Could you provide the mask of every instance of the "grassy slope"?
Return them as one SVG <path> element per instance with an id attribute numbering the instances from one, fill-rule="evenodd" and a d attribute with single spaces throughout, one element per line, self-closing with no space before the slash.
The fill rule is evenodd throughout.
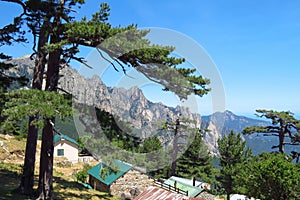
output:
<path id="1" fill-rule="evenodd" d="M 53 183 L 54 189 L 54 195 L 55 199 L 75 199 L 73 200 L 90 199 L 94 200 L 101 199 L 120 199 L 117 197 L 113 197 L 109 195 L 109 194 L 87 189 L 80 184 L 74 181 L 71 172 L 75 170 L 79 170 L 83 165 L 78 164 L 73 167 L 69 168 L 64 168 L 54 167 L 54 179 Z M 1 146 L 0 149 L 0 199 L 14 199 L 18 200 L 23 199 L 33 199 L 29 197 L 20 196 L 16 190 L 19 184 L 22 167 L 22 158 L 17 158 L 13 160 L 9 158 L 8 152 L 4 152 L 3 148 Z M 4 142 L 4 146 L 11 152 L 18 150 L 22 151 L 25 147 L 25 140 L 18 141 L 10 137 L 9 140 L 5 139 L 2 134 L 0 136 L 0 140 Z M 36 181 L 38 181 L 38 177 L 36 174 Z M 13 153 L 11 157 L 16 157 Z M 14 163 L 17 161 L 18 164 Z M 39 170 L 37 168 L 36 172 Z"/>

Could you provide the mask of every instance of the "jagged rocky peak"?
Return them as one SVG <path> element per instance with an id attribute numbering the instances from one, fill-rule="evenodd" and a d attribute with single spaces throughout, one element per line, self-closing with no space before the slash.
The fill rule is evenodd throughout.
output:
<path id="1" fill-rule="evenodd" d="M 90 83 L 91 83 L 95 85 L 104 85 L 104 84 L 100 78 L 99 76 L 95 75 L 93 75 L 90 79 L 89 77 Z"/>
<path id="2" fill-rule="evenodd" d="M 95 75 L 90 78 L 85 78 L 81 75 L 74 69 L 70 67 L 65 67 L 61 72 L 61 77 L 59 80 L 59 86 L 70 93 L 73 94 L 76 102 L 89 105 L 98 107 L 107 111 L 111 113 L 110 98 L 110 94 L 107 87 L 105 85 L 98 76 Z"/>
<path id="3" fill-rule="evenodd" d="M 144 95 L 141 89 L 134 87 L 128 89 L 112 87 L 107 87 L 97 75 L 90 78 L 86 78 L 81 75 L 74 69 L 70 67 L 64 67 L 60 72 L 59 87 L 68 92 L 73 94 L 75 101 L 81 103 L 97 107 L 105 110 L 117 116 L 122 120 L 131 124 L 135 129 L 134 133 L 143 138 L 145 138 L 156 134 L 158 130 L 157 124 L 166 121 L 169 119 L 175 120 L 179 113 L 184 117 L 194 120 L 197 127 L 206 128 L 210 129 L 212 131 L 206 133 L 204 140 L 212 154 L 217 154 L 218 150 L 217 144 L 217 140 L 224 135 L 228 134 L 232 129 L 239 132 L 245 127 L 251 125 L 262 124 L 262 122 L 258 120 L 254 120 L 244 117 L 237 116 L 229 111 L 215 113 L 213 115 L 201 117 L 198 113 L 193 113 L 189 108 L 178 106 L 175 108 L 166 106 L 161 103 L 154 103 L 148 100 Z M 34 61 L 30 60 L 29 56 L 25 56 L 12 61 L 18 66 L 16 68 L 10 71 L 11 75 L 24 75 L 30 79 L 32 79 L 33 75 Z M 27 85 L 30 87 L 31 83 Z"/>
<path id="4" fill-rule="evenodd" d="M 70 67 L 64 67 L 60 72 L 59 87 L 68 92 L 73 94 L 74 97 L 77 102 L 98 107 L 118 116 L 123 120 L 131 124 L 141 133 L 142 137 L 147 137 L 156 132 L 158 122 L 166 121 L 168 116 L 174 119 L 179 112 L 185 117 L 194 119 L 198 125 L 201 123 L 200 115 L 193 114 L 187 109 L 180 107 L 174 108 L 166 106 L 160 103 L 154 103 L 148 100 L 144 95 L 141 89 L 135 86 L 129 89 L 111 87 L 107 87 L 97 75 L 90 78 L 86 78 L 82 76 L 74 69 Z M 21 68 L 25 69 L 30 68 L 31 70 L 27 75 L 32 77 L 32 72 L 35 63 L 28 58 L 23 58 L 15 61 Z"/>

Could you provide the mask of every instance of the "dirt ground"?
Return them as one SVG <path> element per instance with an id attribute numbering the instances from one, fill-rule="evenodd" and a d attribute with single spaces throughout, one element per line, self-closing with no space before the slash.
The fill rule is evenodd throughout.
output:
<path id="1" fill-rule="evenodd" d="M 27 140 L 23 139 L 17 140 L 14 136 L 4 135 L 0 134 L 0 199 L 13 199 L 17 200 L 24 199 L 33 199 L 26 197 L 22 196 L 17 192 L 16 188 L 18 187 L 20 180 L 20 176 L 22 172 L 22 166 L 24 161 L 26 141 Z M 121 198 L 110 196 L 109 194 L 87 189 L 81 184 L 76 182 L 74 176 L 76 172 L 82 169 L 85 163 L 77 163 L 71 165 L 63 166 L 59 166 L 56 164 L 54 164 L 53 175 L 53 181 L 54 193 L 55 199 L 60 200 L 70 199 L 74 200 L 89 199 L 95 200 L 104 199 L 112 199 L 116 200 Z M 36 158 L 35 173 L 35 177 L 36 181 L 35 188 L 37 188 L 39 165 L 41 142 L 38 140 Z M 54 163 L 64 160 L 55 158 Z M 97 164 L 97 162 L 92 162 L 88 164 L 93 166 Z"/>

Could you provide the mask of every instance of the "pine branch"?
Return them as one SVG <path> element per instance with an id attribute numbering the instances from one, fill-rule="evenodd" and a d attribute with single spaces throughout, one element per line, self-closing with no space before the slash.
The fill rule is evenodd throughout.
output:
<path id="1" fill-rule="evenodd" d="M 71 56 L 70 58 L 75 60 L 81 63 L 87 67 L 91 69 L 93 69 L 93 67 L 88 64 L 87 63 L 83 58 L 79 58 L 74 56 Z"/>
<path id="2" fill-rule="evenodd" d="M 114 61 L 115 61 L 120 65 L 122 69 L 124 74 L 126 74 L 126 70 L 122 63 L 117 59 L 114 59 Z"/>
<path id="3" fill-rule="evenodd" d="M 65 93 L 65 94 L 72 95 L 72 97 L 74 97 L 75 99 L 79 99 L 71 94 L 73 93 L 71 93 L 62 88 L 58 87 L 54 88 L 58 90 L 59 90 Z"/>
<path id="4" fill-rule="evenodd" d="M 110 63 L 113 67 L 115 71 L 119 72 L 119 71 L 116 67 L 113 62 L 112 62 L 108 59 L 104 57 L 104 56 L 99 48 L 96 48 L 96 49 L 102 58 L 106 61 Z"/>
<path id="5" fill-rule="evenodd" d="M 272 133 L 274 134 L 270 133 L 266 133 L 262 135 L 265 136 L 277 136 L 278 138 L 279 134 L 276 134 Z"/>
<path id="6" fill-rule="evenodd" d="M 299 145 L 300 143 L 298 142 L 292 143 L 294 142 L 285 142 L 282 144 L 287 145 Z"/>

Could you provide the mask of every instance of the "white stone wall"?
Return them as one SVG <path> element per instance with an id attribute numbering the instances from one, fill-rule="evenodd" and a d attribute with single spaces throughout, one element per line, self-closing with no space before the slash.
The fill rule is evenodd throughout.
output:
<path id="1" fill-rule="evenodd" d="M 61 140 L 55 144 L 54 149 L 54 157 L 64 157 L 69 161 L 73 163 L 77 163 L 78 161 L 78 146 L 66 140 L 63 139 Z M 58 156 L 57 154 L 57 150 L 59 149 L 64 149 L 64 156 Z"/>

